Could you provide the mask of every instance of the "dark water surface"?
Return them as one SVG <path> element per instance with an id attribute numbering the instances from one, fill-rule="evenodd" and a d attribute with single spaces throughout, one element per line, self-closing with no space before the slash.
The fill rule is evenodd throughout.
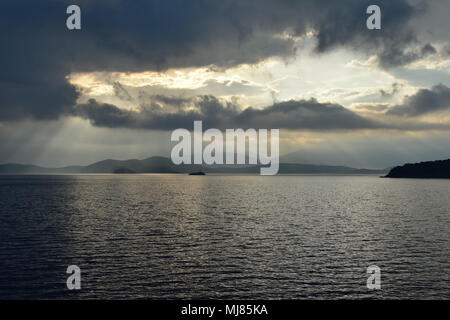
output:
<path id="1" fill-rule="evenodd" d="M 0 176 L 0 298 L 14 299 L 19 298 L 217 298 L 269 299 L 314 298 L 450 298 L 450 180 L 381 179 L 373 176 L 332 177 L 328 176 L 211 176 L 163 175 L 76 175 L 38 176 Z M 79 292 L 66 289 L 66 267 L 73 264 L 81 268 L 82 288 Z M 381 291 L 371 291 L 366 288 L 366 268 L 374 263 L 381 268 Z"/>

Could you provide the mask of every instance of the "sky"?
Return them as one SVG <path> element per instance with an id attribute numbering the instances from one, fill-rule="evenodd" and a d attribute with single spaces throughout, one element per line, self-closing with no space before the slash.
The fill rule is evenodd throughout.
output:
<path id="1" fill-rule="evenodd" d="M 349 0 L 238 0 L 180 0 L 160 1 L 88 0 L 80 1 L 44 0 L 39 1 L 3 0 L 0 6 L 0 163 L 16 162 L 48 166 L 83 165 L 109 158 L 119 159 L 144 158 L 156 155 L 170 156 L 170 133 L 177 128 L 193 129 L 193 120 L 203 120 L 203 128 L 280 128 L 280 161 L 374 168 L 384 168 L 408 162 L 450 158 L 450 35 L 450 1 L 391 0 L 381 1 Z M 366 28 L 367 7 L 373 3 L 381 7 L 381 30 L 370 30 Z M 68 30 L 66 9 L 72 3 L 81 7 L 81 30 Z"/>

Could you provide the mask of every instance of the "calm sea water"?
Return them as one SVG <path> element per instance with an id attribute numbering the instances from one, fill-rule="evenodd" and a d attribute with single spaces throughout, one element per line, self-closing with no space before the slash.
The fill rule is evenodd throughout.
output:
<path id="1" fill-rule="evenodd" d="M 268 299 L 413 298 L 450 298 L 450 180 L 381 179 L 371 176 L 198 176 L 176 175 L 62 175 L 58 176 L 0 176 L 0 298 L 14 299 L 19 298 L 138 298 L 155 299 L 168 298 Z M 74 264 L 81 268 L 81 291 L 69 291 L 66 287 L 66 267 Z M 381 290 L 371 291 L 366 288 L 366 269 L 371 263 L 381 267 Z"/>

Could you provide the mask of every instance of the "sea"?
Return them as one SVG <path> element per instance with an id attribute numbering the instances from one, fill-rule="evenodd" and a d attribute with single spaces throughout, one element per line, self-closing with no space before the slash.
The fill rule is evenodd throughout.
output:
<path id="1" fill-rule="evenodd" d="M 450 299 L 450 180 L 416 179 L 392 179 L 364 176 L 282 175 L 275 176 L 227 175 L 192 176 L 177 174 L 83 174 L 77 175 L 0 175 L 0 299 Z M 81 290 L 68 290 L 68 266 L 79 266 Z M 380 289 L 367 287 L 369 266 L 379 266 Z"/>

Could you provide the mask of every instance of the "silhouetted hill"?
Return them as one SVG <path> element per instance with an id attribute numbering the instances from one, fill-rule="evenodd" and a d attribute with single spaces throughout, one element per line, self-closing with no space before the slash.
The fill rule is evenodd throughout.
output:
<path id="1" fill-rule="evenodd" d="M 0 173 L 17 174 L 43 174 L 66 173 L 167 173 L 186 173 L 202 171 L 206 173 L 241 174 L 260 174 L 260 165 L 237 165 L 233 166 L 227 165 L 214 165 L 212 166 L 188 164 L 177 165 L 173 164 L 170 158 L 156 156 L 141 160 L 136 159 L 122 160 L 114 160 L 110 159 L 104 160 L 85 166 L 74 166 L 58 168 L 46 168 L 32 165 L 10 164 L 0 165 Z M 387 172 L 383 170 L 358 169 L 342 166 L 335 166 L 304 164 L 285 163 L 281 163 L 279 169 L 279 174 L 382 174 Z"/>
<path id="2" fill-rule="evenodd" d="M 423 162 L 412 164 L 406 164 L 402 166 L 397 166 L 390 170 L 386 177 L 393 178 L 443 178 L 447 179 L 450 178 L 450 159 L 442 160 Z"/>

